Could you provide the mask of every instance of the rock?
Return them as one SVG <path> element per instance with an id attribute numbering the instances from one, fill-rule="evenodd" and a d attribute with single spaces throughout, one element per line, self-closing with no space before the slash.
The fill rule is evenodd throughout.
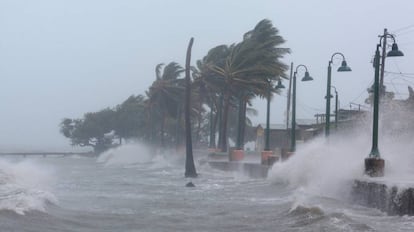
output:
<path id="1" fill-rule="evenodd" d="M 189 187 L 195 187 L 195 185 L 191 182 L 189 182 L 184 186 Z"/>

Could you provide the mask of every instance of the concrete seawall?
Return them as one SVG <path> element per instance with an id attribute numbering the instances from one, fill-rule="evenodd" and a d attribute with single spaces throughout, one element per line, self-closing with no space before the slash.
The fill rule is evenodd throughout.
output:
<path id="1" fill-rule="evenodd" d="M 394 185 L 373 180 L 355 180 L 353 186 L 352 190 L 352 194 L 353 200 L 357 203 L 365 206 L 370 207 L 376 208 L 390 215 L 414 215 L 414 187 L 398 187 Z"/>
<path id="2" fill-rule="evenodd" d="M 228 171 L 239 172 L 243 173 L 243 174 L 252 178 L 266 178 L 269 170 L 270 166 L 256 163 L 251 163 L 232 161 L 208 161 L 209 165 L 214 168 L 224 171 Z"/>

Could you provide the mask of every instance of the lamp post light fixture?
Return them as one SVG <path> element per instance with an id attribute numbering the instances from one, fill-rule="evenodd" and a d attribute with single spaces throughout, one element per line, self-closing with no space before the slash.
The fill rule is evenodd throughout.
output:
<path id="1" fill-rule="evenodd" d="M 336 55 L 338 55 L 342 56 L 342 60 L 341 65 L 337 70 L 339 72 L 347 72 L 352 71 L 350 67 L 348 66 L 344 56 L 341 52 L 337 52 L 332 55 L 330 60 L 328 63 L 328 67 L 327 86 L 327 91 L 326 96 L 331 96 L 331 75 L 333 59 Z M 326 108 L 325 127 L 325 136 L 328 137 L 330 133 L 330 97 L 326 97 Z"/>
<path id="2" fill-rule="evenodd" d="M 305 74 L 303 78 L 302 77 L 302 81 L 312 81 L 313 79 L 309 74 L 307 67 L 304 65 L 301 64 L 297 66 L 296 67 L 293 77 L 293 81 L 292 86 L 293 84 L 292 99 L 292 111 L 291 130 L 291 141 L 290 146 L 291 144 L 290 151 L 293 152 L 296 150 L 296 76 L 299 68 L 301 67 L 305 68 Z"/>
<path id="3" fill-rule="evenodd" d="M 388 33 L 384 33 L 383 35 L 379 36 L 380 40 L 376 47 L 374 62 L 375 73 L 374 76 L 374 89 L 373 112 L 373 121 L 372 144 L 372 148 L 368 158 L 365 159 L 365 174 L 366 174 L 372 177 L 378 177 L 384 175 L 384 170 L 385 164 L 384 160 L 380 157 L 380 153 L 378 147 L 378 132 L 379 110 L 380 86 L 380 65 L 385 65 L 380 63 L 380 59 L 381 57 L 379 48 L 381 47 L 381 41 L 384 39 L 390 38 L 393 40 L 392 49 L 386 55 L 389 57 L 393 57 L 404 56 L 404 54 L 399 50 L 393 35 Z M 386 56 L 383 53 L 382 56 Z"/>
<path id="4" fill-rule="evenodd" d="M 263 164 L 272 165 L 275 160 L 271 160 L 270 157 L 273 153 L 271 149 L 270 148 L 270 106 L 272 87 L 271 83 L 269 81 L 268 85 L 267 94 L 267 108 L 266 121 L 265 138 L 265 142 L 264 151 L 262 151 L 261 158 L 261 163 Z M 274 87 L 276 90 L 285 88 L 280 79 L 279 78 L 277 85 Z"/>

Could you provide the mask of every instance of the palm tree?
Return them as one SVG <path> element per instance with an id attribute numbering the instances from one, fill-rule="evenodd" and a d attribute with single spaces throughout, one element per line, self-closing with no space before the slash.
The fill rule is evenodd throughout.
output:
<path id="1" fill-rule="evenodd" d="M 199 109 L 203 103 L 209 106 L 210 112 L 209 114 L 210 116 L 209 122 L 210 126 L 210 135 L 209 148 L 216 148 L 215 143 L 216 127 L 220 110 L 219 105 L 219 100 L 220 96 L 223 91 L 223 79 L 209 68 L 213 65 L 222 66 L 224 62 L 230 51 L 229 47 L 226 45 L 219 45 L 209 50 L 208 54 L 201 59 L 196 62 L 196 67 L 192 67 L 194 83 L 193 81 L 193 89 L 198 92 Z"/>
<path id="2" fill-rule="evenodd" d="M 150 119 L 152 122 L 159 117 L 160 123 L 160 144 L 163 149 L 165 146 L 165 123 L 167 115 L 174 118 L 177 114 L 178 107 L 183 98 L 184 85 L 183 87 L 184 79 L 179 78 L 184 70 L 180 65 L 174 62 L 172 62 L 164 67 L 164 64 L 158 64 L 156 67 L 156 80 L 152 84 L 149 89 L 147 93 L 150 109 Z"/>
<path id="3" fill-rule="evenodd" d="M 221 136 L 219 144 L 222 151 L 227 151 L 227 120 L 231 97 L 240 92 L 250 92 L 256 95 L 263 94 L 267 90 L 268 83 L 281 77 L 285 77 L 284 73 L 288 67 L 279 60 L 284 55 L 289 52 L 289 49 L 277 47 L 285 42 L 282 37 L 278 35 L 278 31 L 269 20 L 262 20 L 257 24 L 255 28 L 244 35 L 243 41 L 230 47 L 231 52 L 226 58 L 223 66 L 217 65 L 210 65 L 211 70 L 221 77 L 224 83 L 224 100 L 222 120 Z"/>

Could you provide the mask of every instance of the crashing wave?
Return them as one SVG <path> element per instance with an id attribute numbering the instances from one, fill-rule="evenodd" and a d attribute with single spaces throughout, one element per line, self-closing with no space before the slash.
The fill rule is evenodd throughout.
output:
<path id="1" fill-rule="evenodd" d="M 56 198 L 53 194 L 46 190 L 50 184 L 52 176 L 49 170 L 43 167 L 41 169 L 37 164 L 27 161 L 16 163 L 12 163 L 4 160 L 0 160 L 0 211 L 5 210 L 12 211 L 18 214 L 24 215 L 26 212 L 33 211 L 40 211 L 45 212 L 47 204 L 57 202 Z"/>

